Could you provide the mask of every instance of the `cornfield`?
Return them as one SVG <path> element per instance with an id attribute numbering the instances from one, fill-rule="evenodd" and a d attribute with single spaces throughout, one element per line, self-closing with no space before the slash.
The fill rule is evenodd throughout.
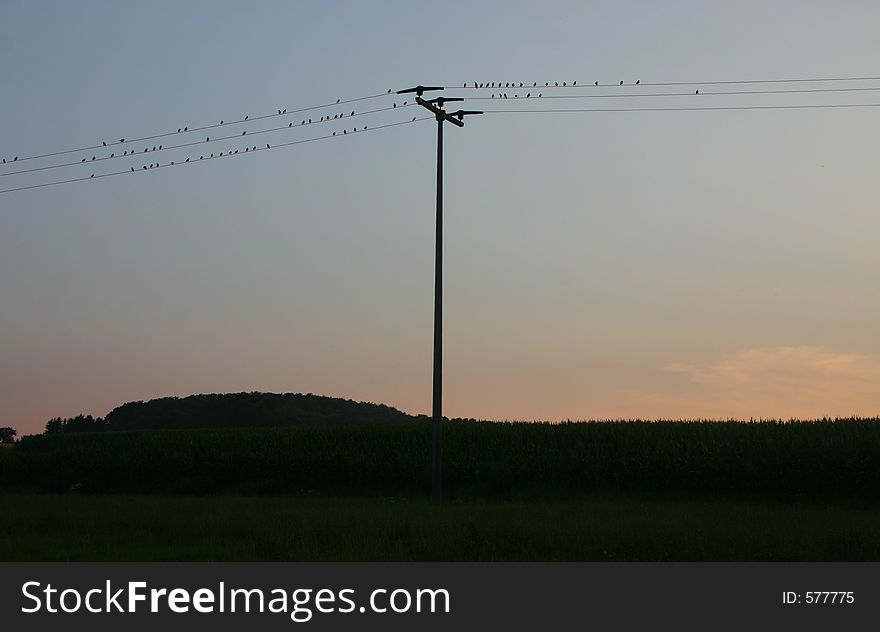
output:
<path id="1" fill-rule="evenodd" d="M 615 494 L 677 494 L 726 497 L 841 498 L 880 499 L 880 419 L 805 422 L 601 422 L 554 424 L 528 423 L 450 422 L 444 432 L 444 485 L 447 495 L 461 497 L 549 497 Z M 6 489 L 68 491 L 162 493 L 291 493 L 377 494 L 403 497 L 427 494 L 430 481 L 430 427 L 417 424 L 391 427 L 301 428 L 113 432 L 27 437 L 0 457 L 0 481 Z"/>

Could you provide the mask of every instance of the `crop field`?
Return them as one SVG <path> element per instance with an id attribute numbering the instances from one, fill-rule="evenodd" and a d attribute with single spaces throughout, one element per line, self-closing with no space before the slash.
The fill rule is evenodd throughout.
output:
<path id="1" fill-rule="evenodd" d="M 572 424 L 511 424 L 468 422 L 448 423 L 444 435 L 444 489 L 447 497 L 489 499 L 607 497 L 626 495 L 775 500 L 844 499 L 880 500 L 880 420 L 841 420 L 791 423 L 604 422 Z M 419 424 L 387 427 L 311 428 L 151 431 L 30 436 L 0 456 L 0 482 L 6 490 L 90 493 L 235 494 L 321 493 L 350 496 L 424 497 L 430 481 L 430 428 Z"/>
<path id="2" fill-rule="evenodd" d="M 5 544 L 0 560 L 333 560 L 663 561 L 880 560 L 880 420 L 841 420 L 803 423 L 720 423 L 648 422 L 561 424 L 448 423 L 444 435 L 444 503 L 439 508 L 428 503 L 431 429 L 421 423 L 377 427 L 172 430 L 56 434 L 27 437 L 11 449 L 0 450 L 0 537 Z"/>

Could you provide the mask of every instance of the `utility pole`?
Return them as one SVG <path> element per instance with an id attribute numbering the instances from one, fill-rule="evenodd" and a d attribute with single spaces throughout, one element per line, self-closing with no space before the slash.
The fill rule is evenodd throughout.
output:
<path id="1" fill-rule="evenodd" d="M 427 87 L 419 85 L 413 88 L 398 91 L 397 94 L 416 93 L 416 102 L 434 114 L 438 123 L 437 144 L 436 226 L 435 231 L 435 276 L 434 299 L 433 364 L 432 431 L 432 483 L 431 494 L 432 502 L 439 504 L 442 499 L 442 325 L 443 215 L 442 211 L 443 197 L 443 130 L 444 122 L 448 121 L 459 127 L 464 127 L 463 116 L 481 114 L 483 112 L 459 110 L 451 114 L 443 110 L 444 103 L 465 100 L 461 98 L 438 97 L 430 100 L 422 100 L 422 94 L 427 91 L 441 91 L 444 87 Z"/>

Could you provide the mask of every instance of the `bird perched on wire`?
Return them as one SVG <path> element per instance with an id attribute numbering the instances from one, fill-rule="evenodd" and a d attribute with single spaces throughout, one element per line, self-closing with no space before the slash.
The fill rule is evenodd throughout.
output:
<path id="1" fill-rule="evenodd" d="M 639 85 L 640 84 L 640 80 L 637 79 L 635 82 L 635 85 Z"/>
<path id="2" fill-rule="evenodd" d="M 89 177 L 94 178 L 95 177 L 94 174 L 90 174 L 92 175 Z"/>
<path id="3" fill-rule="evenodd" d="M 181 132 L 181 128 L 178 128 L 177 133 L 180 133 Z"/>
<path id="4" fill-rule="evenodd" d="M 386 94 L 389 94 L 393 91 L 390 89 L 388 89 Z"/>
<path id="5" fill-rule="evenodd" d="M 336 103 L 338 103 L 336 104 L 340 103 L 341 99 L 337 99 Z"/>
<path id="6" fill-rule="evenodd" d="M 121 138 L 119 141 L 120 143 L 124 143 L 125 142 L 125 138 Z"/>
<path id="7" fill-rule="evenodd" d="M 288 127 L 292 127 L 292 124 L 294 123 L 290 122 Z"/>
<path id="8" fill-rule="evenodd" d="M 599 85 L 599 82 L 597 81 L 595 81 L 594 85 L 597 86 Z"/>
<path id="9" fill-rule="evenodd" d="M 134 172 L 135 170 L 132 166 L 131 168 L 131 172 Z"/>
<path id="10" fill-rule="evenodd" d="M 86 160 L 84 157 L 81 161 L 81 162 L 85 162 Z M 3 161 L 4 165 L 5 163 L 5 158 Z"/>
<path id="11" fill-rule="evenodd" d="M 270 146 L 267 142 L 266 148 L 267 146 L 267 149 L 270 149 Z"/>
<path id="12" fill-rule="evenodd" d="M 107 146 L 106 143 L 107 142 L 102 141 L 102 145 L 105 147 Z"/>
<path id="13" fill-rule="evenodd" d="M 220 122 L 220 125 L 223 125 L 224 123 L 224 122 L 222 119 Z"/>
<path id="14" fill-rule="evenodd" d="M 621 86 L 623 86 L 624 82 L 622 79 L 619 84 Z"/>
<path id="15" fill-rule="evenodd" d="M 416 121 L 416 117 L 414 116 L 412 120 L 412 121 Z"/>
<path id="16" fill-rule="evenodd" d="M 190 160 L 190 158 L 187 158 L 185 162 L 189 162 Z"/>
<path id="17" fill-rule="evenodd" d="M 697 94 L 699 94 L 699 90 L 697 89 L 695 92 L 695 94 L 699 95 Z"/>
<path id="18" fill-rule="evenodd" d="M 246 135 L 246 130 L 242 132 L 242 136 Z"/>
<path id="19" fill-rule="evenodd" d="M 572 86 L 576 86 L 577 82 L 578 81 L 574 81 L 572 84 Z"/>

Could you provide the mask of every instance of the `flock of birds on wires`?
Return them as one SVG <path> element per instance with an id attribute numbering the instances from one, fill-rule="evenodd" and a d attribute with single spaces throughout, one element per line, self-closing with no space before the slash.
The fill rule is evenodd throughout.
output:
<path id="1" fill-rule="evenodd" d="M 401 94 L 389 89 L 384 92 L 295 109 L 279 108 L 269 113 L 253 116 L 246 114 L 234 119 L 217 119 L 196 125 L 184 124 L 173 130 L 134 137 L 121 136 L 111 141 L 103 139 L 92 145 L 21 156 L 15 155 L 0 158 L 0 194 L 105 177 L 136 173 L 208 160 L 251 154 L 276 148 L 349 136 L 432 119 L 430 115 L 397 117 L 391 122 L 368 126 L 364 117 L 392 113 L 417 105 L 413 100 L 402 100 Z M 622 112 L 877 107 L 880 103 L 851 102 L 843 103 L 822 102 L 721 104 L 703 102 L 708 97 L 839 94 L 868 93 L 880 90 L 880 77 L 826 77 L 814 78 L 660 82 L 650 83 L 639 80 L 619 80 L 612 83 L 567 81 L 497 82 L 466 82 L 460 83 L 464 100 L 501 101 L 500 109 L 488 109 L 486 113 L 523 113 Z M 669 107 L 543 108 L 518 109 L 512 102 L 556 100 L 621 99 L 649 99 L 658 97 L 701 98 L 701 103 L 676 103 Z M 5 188 L 6 177 L 95 165 L 118 160 L 128 161 L 124 170 L 104 172 L 89 169 L 89 174 L 64 179 L 44 180 Z M 326 130 L 322 135 L 288 140 L 282 135 L 301 130 L 313 130 L 320 127 Z M 380 107 L 361 109 L 352 104 L 379 99 L 384 101 Z M 254 143 L 253 136 L 274 134 Z M 171 161 L 169 152 L 181 149 Z"/>

